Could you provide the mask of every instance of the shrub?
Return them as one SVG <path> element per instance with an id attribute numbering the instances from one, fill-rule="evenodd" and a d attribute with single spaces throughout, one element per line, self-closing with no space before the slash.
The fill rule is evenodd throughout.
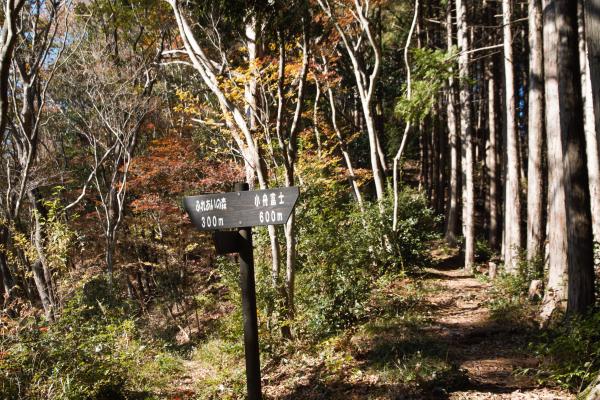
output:
<path id="1" fill-rule="evenodd" d="M 400 194 L 400 209 L 398 230 L 393 233 L 391 223 L 391 201 L 387 198 L 384 204 L 385 210 L 382 216 L 376 203 L 366 203 L 363 214 L 355 204 L 335 204 L 323 193 L 308 193 L 298 214 L 298 281 L 296 297 L 303 327 L 311 335 L 326 335 L 354 324 L 367 314 L 366 305 L 374 282 L 385 272 L 411 272 L 428 262 L 427 244 L 433 237 L 435 221 L 432 211 L 427 208 L 424 197 L 411 189 L 404 189 Z"/>
<path id="2" fill-rule="evenodd" d="M 544 333 L 541 341 L 533 346 L 537 354 L 545 359 L 539 374 L 541 379 L 557 383 L 561 386 L 579 391 L 593 380 L 600 373 L 600 313 L 596 312 L 583 318 L 572 318 L 555 328 Z"/>
<path id="3" fill-rule="evenodd" d="M 96 279 L 85 284 L 63 309 L 62 315 L 53 325 L 47 325 L 33 317 L 27 318 L 12 334 L 4 335 L 0 343 L 2 358 L 0 362 L 0 391 L 6 399 L 114 399 L 125 398 L 125 394 L 129 389 L 141 387 L 141 383 L 135 375 L 142 362 L 142 347 L 136 342 L 134 321 L 125 317 L 126 304 L 119 305 L 110 299 L 110 291 L 103 279 Z"/>

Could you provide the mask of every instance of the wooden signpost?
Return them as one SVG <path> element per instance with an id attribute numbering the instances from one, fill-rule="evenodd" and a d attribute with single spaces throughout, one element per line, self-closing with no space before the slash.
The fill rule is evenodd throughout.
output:
<path id="1" fill-rule="evenodd" d="M 217 194 L 210 194 L 185 197 L 183 203 L 185 209 L 196 228 L 205 231 L 214 231 L 213 237 L 216 249 L 218 254 L 239 253 L 240 281 L 242 300 L 247 387 L 249 400 L 261 400 L 261 383 L 255 285 L 252 234 L 252 226 L 277 225 L 286 223 L 292 212 L 299 195 L 299 188 L 291 187 L 252 191 L 248 191 L 248 183 L 239 183 L 235 185 L 234 192 Z M 236 231 L 219 231 L 236 227 Z"/>

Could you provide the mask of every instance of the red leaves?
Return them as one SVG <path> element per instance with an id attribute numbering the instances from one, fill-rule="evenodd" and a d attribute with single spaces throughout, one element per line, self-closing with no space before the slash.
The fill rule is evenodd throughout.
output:
<path id="1" fill-rule="evenodd" d="M 134 213 L 152 212 L 159 215 L 180 214 L 179 204 L 182 196 L 189 193 L 218 191 L 228 189 L 231 183 L 241 178 L 241 169 L 231 161 L 217 162 L 200 159 L 197 146 L 188 138 L 170 136 L 155 140 L 150 145 L 145 156 L 138 157 L 133 160 L 130 172 L 129 189 L 135 197 L 131 204 Z"/>

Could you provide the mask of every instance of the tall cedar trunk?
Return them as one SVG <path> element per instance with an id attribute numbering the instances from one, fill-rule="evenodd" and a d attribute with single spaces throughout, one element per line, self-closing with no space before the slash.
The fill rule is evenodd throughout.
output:
<path id="1" fill-rule="evenodd" d="M 458 227 L 458 210 L 460 202 L 459 193 L 459 176 L 460 172 L 459 159 L 459 147 L 457 131 L 456 104 L 456 93 L 455 80 L 451 77 L 448 82 L 447 91 L 447 112 L 448 140 L 450 148 L 450 171 L 447 220 L 445 234 L 445 239 L 448 244 L 452 246 L 456 245 L 456 235 Z M 453 40 L 452 23 L 452 1 L 449 0 L 447 5 L 446 26 L 446 38 L 448 51 L 454 46 Z"/>
<path id="2" fill-rule="evenodd" d="M 555 21 L 558 34 L 557 56 L 559 89 L 560 87 L 561 136 L 563 143 L 564 158 L 563 163 L 566 175 L 565 184 L 567 216 L 568 252 L 568 294 L 567 313 L 584 313 L 594 302 L 594 278 L 593 245 L 589 190 L 584 126 L 581 80 L 573 71 L 579 71 L 579 56 L 577 48 L 577 3 L 570 0 L 557 0 Z"/>
<path id="3" fill-rule="evenodd" d="M 492 249 L 498 249 L 499 243 L 499 221 L 498 186 L 499 170 L 498 159 L 497 120 L 496 116 L 497 104 L 496 98 L 497 94 L 497 89 L 495 57 L 492 57 L 487 64 L 487 83 L 488 87 L 487 92 L 488 96 L 488 100 L 487 104 L 488 108 L 488 143 L 486 147 L 487 151 L 487 161 L 486 161 L 488 176 L 488 190 L 487 194 L 488 198 L 487 203 L 488 204 L 489 222 L 488 226 L 489 232 L 489 244 Z"/>
<path id="4" fill-rule="evenodd" d="M 543 319 L 549 318 L 556 309 L 560 311 L 566 308 L 567 313 L 582 313 L 593 304 L 594 294 L 593 245 L 585 143 L 585 134 L 583 130 L 583 113 L 580 77 L 572 72 L 580 70 L 577 45 L 577 3 L 565 0 L 551 2 L 544 0 L 544 53 L 548 60 L 545 64 L 546 84 L 546 118 L 548 142 L 549 177 L 549 254 L 549 281 L 542 314 Z"/>
<path id="5" fill-rule="evenodd" d="M 446 191 L 445 191 L 447 179 L 447 153 L 448 139 L 441 119 L 439 117 L 436 121 L 436 130 L 439 143 L 439 155 L 438 153 L 439 161 L 438 194 L 437 212 L 441 215 L 445 214 L 446 196 Z M 443 102 L 439 99 L 437 105 L 441 114 L 443 109 Z"/>
<path id="6" fill-rule="evenodd" d="M 599 86 L 593 86 L 593 79 L 599 79 L 592 76 L 592 62 L 598 63 L 598 54 L 592 56 L 591 51 L 597 52 L 600 48 L 593 40 L 600 40 L 600 30 L 598 18 L 584 18 L 584 3 L 594 3 L 594 1 L 586 1 L 578 0 L 578 6 L 580 26 L 579 32 L 580 48 L 580 64 L 582 80 L 584 107 L 585 111 L 584 116 L 586 139 L 586 149 L 588 165 L 589 184 L 594 240 L 600 242 L 600 170 L 598 130 L 595 112 L 600 114 L 600 106 L 597 105 L 600 95 L 598 94 Z M 598 65 L 594 65 L 596 75 L 600 73 Z M 600 11 L 597 7 L 596 13 Z"/>
<path id="7" fill-rule="evenodd" d="M 591 86 L 593 109 L 594 107 L 594 120 L 595 134 L 591 132 L 586 132 L 587 145 L 591 155 L 595 153 L 597 157 L 600 152 L 598 137 L 600 134 L 600 15 L 600 0 L 584 0 L 585 12 L 585 34 L 587 47 L 588 79 Z M 599 167 L 590 172 L 590 183 L 595 182 L 596 186 L 595 191 L 591 193 L 594 230 L 596 237 L 595 241 L 600 241 L 600 199 L 600 174 Z M 596 145 L 595 149 L 590 147 L 595 139 Z M 595 160 L 595 164 L 600 165 L 600 161 Z M 590 159 L 587 164 L 590 165 Z"/>
<path id="8" fill-rule="evenodd" d="M 539 265 L 543 254 L 545 228 L 543 224 L 543 211 L 545 205 L 543 187 L 543 163 L 542 159 L 544 126 L 544 108 L 543 85 L 544 80 L 543 57 L 542 14 L 541 0 L 529 0 L 529 39 L 530 53 L 529 76 L 528 133 L 528 168 L 527 191 L 527 260 L 532 261 L 536 260 Z"/>
<path id="9" fill-rule="evenodd" d="M 429 201 L 430 206 L 434 205 L 435 199 L 435 171 L 437 164 L 435 159 L 437 150 L 435 146 L 434 134 L 433 125 L 433 119 L 429 116 L 425 118 L 422 124 L 420 124 L 420 128 L 425 136 L 428 143 L 430 149 L 429 162 L 428 180 L 427 193 L 427 197 Z"/>
<path id="10" fill-rule="evenodd" d="M 429 176 L 428 173 L 429 160 L 428 149 L 428 143 L 425 135 L 419 135 L 420 159 L 420 168 L 419 185 L 419 189 L 426 190 Z"/>
<path id="11" fill-rule="evenodd" d="M 440 164 L 439 156 L 440 152 L 439 144 L 439 138 L 437 128 L 437 116 L 434 111 L 434 117 L 432 117 L 430 121 L 430 125 L 432 144 L 432 159 L 433 163 L 432 168 L 432 175 L 431 188 L 432 198 L 431 207 L 438 211 L 439 211 L 439 204 L 438 204 L 440 195 L 439 190 Z"/>
<path id="12" fill-rule="evenodd" d="M 502 0 L 504 65 L 506 118 L 505 123 L 506 147 L 506 169 L 507 167 L 505 186 L 505 220 L 504 227 L 505 231 L 504 260 L 506 271 L 510 273 L 516 273 L 518 268 L 519 248 L 521 244 L 520 212 L 519 173 L 519 154 L 516 124 L 516 115 L 514 81 L 514 73 L 511 23 L 512 9 L 511 0 Z"/>
<path id="13" fill-rule="evenodd" d="M 559 89 L 557 59 L 557 35 L 555 21 L 555 6 L 553 0 L 543 0 L 543 18 L 545 93 L 545 113 L 547 144 L 548 174 L 548 279 L 541 312 L 541 318 L 545 321 L 549 319 L 554 312 L 561 312 L 566 311 L 568 267 L 567 246 L 567 227 L 564 178 L 566 174 L 563 168 L 563 152 L 561 134 L 561 120 L 559 100 Z"/>
<path id="14" fill-rule="evenodd" d="M 464 161 L 462 166 L 463 172 L 463 233 L 465 237 L 465 246 L 464 250 L 465 258 L 465 269 L 470 273 L 474 266 L 474 253 L 475 247 L 474 226 L 474 172 L 473 149 L 473 139 L 471 115 L 471 95 L 469 81 L 469 45 L 467 36 L 466 3 L 464 0 L 456 0 L 456 7 L 458 34 L 458 44 L 461 52 L 459 56 L 460 100 L 460 126 L 463 160 Z"/>

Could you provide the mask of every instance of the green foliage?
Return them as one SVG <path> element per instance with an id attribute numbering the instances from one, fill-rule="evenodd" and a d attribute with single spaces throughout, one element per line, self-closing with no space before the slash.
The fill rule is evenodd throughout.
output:
<path id="1" fill-rule="evenodd" d="M 353 204 L 341 206 L 334 203 L 335 195 L 326 196 L 321 193 L 309 193 L 304 195 L 304 200 L 299 210 L 299 228 L 297 294 L 299 312 L 302 323 L 301 329 L 314 336 L 327 335 L 351 325 L 368 315 L 367 302 L 376 279 L 387 271 L 411 272 L 428 261 L 426 243 L 433 238 L 434 219 L 431 211 L 425 205 L 423 197 L 415 191 L 404 189 L 400 195 L 402 210 L 399 217 L 400 222 L 398 232 L 393 232 L 391 228 L 391 201 L 386 200 L 384 213 L 380 214 L 379 205 L 367 202 L 364 214 Z"/>
<path id="2" fill-rule="evenodd" d="M 179 361 L 166 353 L 150 354 L 146 346 L 141 344 L 135 321 L 131 319 L 132 309 L 112 295 L 105 279 L 92 279 L 77 290 L 75 296 L 66 304 L 59 319 L 49 326 L 32 317 L 24 320 L 16 331 L 3 336 L 0 342 L 0 392 L 4 399 L 119 399 L 128 398 L 135 393 L 141 394 L 161 382 L 166 382 L 164 376 L 181 370 Z"/>
<path id="3" fill-rule="evenodd" d="M 487 240 L 477 240 L 475 244 L 475 253 L 480 261 L 487 261 L 491 259 L 494 253 L 494 251 L 490 248 L 489 243 Z"/>
<path id="4" fill-rule="evenodd" d="M 47 216 L 41 219 L 41 224 L 45 226 L 46 232 L 46 239 L 44 244 L 46 256 L 49 268 L 54 271 L 64 271 L 66 268 L 68 253 L 75 238 L 75 233 L 72 228 L 68 225 L 65 213 L 59 192 L 64 189 L 61 187 L 56 187 L 51 198 L 43 203 L 47 210 Z M 77 218 L 77 215 L 69 217 L 73 220 Z"/>
<path id="5" fill-rule="evenodd" d="M 448 52 L 437 49 L 419 48 L 412 49 L 413 58 L 411 68 L 412 72 L 411 87 L 411 95 L 408 99 L 407 92 L 407 83 L 403 83 L 403 91 L 404 95 L 397 100 L 395 111 L 398 117 L 407 122 L 416 123 L 423 121 L 431 112 L 435 103 L 439 97 L 439 92 L 445 84 L 448 78 L 452 77 L 454 72 L 450 68 L 455 61 L 458 53 L 455 47 Z"/>
<path id="6" fill-rule="evenodd" d="M 240 342 L 241 334 L 239 338 L 229 340 L 213 339 L 209 340 L 201 345 L 193 354 L 193 359 L 204 372 L 200 378 L 196 383 L 196 394 L 198 399 L 238 399 L 243 398 L 246 388 L 245 384 L 243 348 Z"/>
<path id="7" fill-rule="evenodd" d="M 389 255 L 391 264 L 409 273 L 413 269 L 422 267 L 430 262 L 430 242 L 438 236 L 435 230 L 438 220 L 433 211 L 428 205 L 425 196 L 413 189 L 405 187 L 398 194 L 398 202 L 400 206 L 398 212 L 398 223 L 397 232 L 392 232 L 391 217 L 383 217 L 383 232 L 391 238 Z M 392 212 L 392 198 L 390 194 L 386 206 L 386 215 L 390 216 Z"/>
<path id="8" fill-rule="evenodd" d="M 527 298 L 530 282 L 537 279 L 542 279 L 543 269 L 543 260 L 539 259 L 527 260 L 526 251 L 520 251 L 518 260 L 516 273 L 502 273 L 495 279 L 491 294 L 491 299 L 489 306 L 492 313 L 492 317 L 500 320 L 523 321 L 533 312 L 532 308 L 534 304 Z"/>
<path id="9" fill-rule="evenodd" d="M 502 273 L 494 279 L 494 284 L 491 290 L 491 299 L 488 304 L 493 318 L 498 320 L 507 321 L 511 321 L 520 320 L 524 317 L 523 312 L 527 302 L 526 298 L 529 281 L 519 274 L 514 274 Z"/>
<path id="10" fill-rule="evenodd" d="M 560 384 L 563 387 L 579 391 L 593 380 L 600 371 L 600 313 L 597 312 L 588 316 L 569 319 L 559 326 L 544 333 L 540 342 L 532 346 L 538 355 L 544 358 L 545 362 L 538 373 L 539 378 L 543 381 L 548 381 Z"/>

